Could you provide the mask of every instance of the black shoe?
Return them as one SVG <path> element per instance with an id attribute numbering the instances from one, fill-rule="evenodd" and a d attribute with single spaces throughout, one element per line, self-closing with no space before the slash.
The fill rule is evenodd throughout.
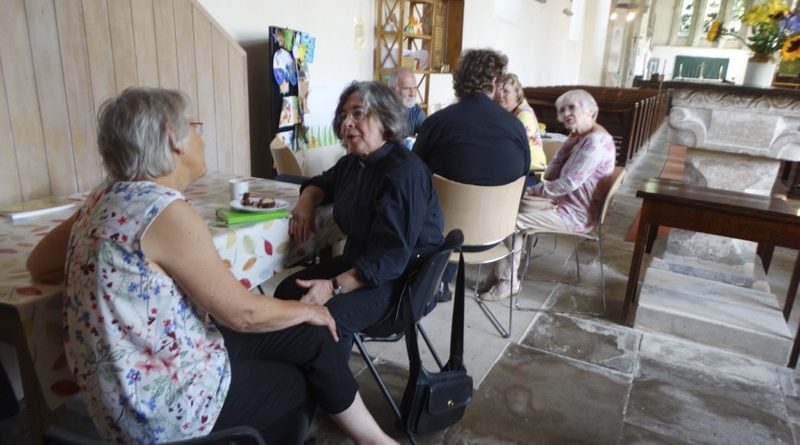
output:
<path id="1" fill-rule="evenodd" d="M 449 302 L 452 298 L 452 293 L 450 290 L 449 285 L 442 283 L 439 290 L 436 294 L 436 301 L 439 303 Z"/>

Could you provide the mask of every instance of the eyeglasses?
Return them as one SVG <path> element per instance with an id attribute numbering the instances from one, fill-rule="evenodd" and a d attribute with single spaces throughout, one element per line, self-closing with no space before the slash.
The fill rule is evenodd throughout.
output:
<path id="1" fill-rule="evenodd" d="M 203 122 L 201 121 L 191 121 L 190 120 L 189 125 L 195 128 L 195 130 L 199 136 L 203 136 Z"/>
<path id="2" fill-rule="evenodd" d="M 343 111 L 337 114 L 337 120 L 340 124 L 345 122 L 348 117 L 351 117 L 354 123 L 357 123 L 364 119 L 369 113 L 368 109 L 358 107 L 348 112 Z"/>

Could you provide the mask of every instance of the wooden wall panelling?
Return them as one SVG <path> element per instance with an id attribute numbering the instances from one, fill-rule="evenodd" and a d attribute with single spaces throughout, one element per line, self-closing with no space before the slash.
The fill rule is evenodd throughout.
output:
<path id="1" fill-rule="evenodd" d="M 0 16 L 0 28 L 4 36 L 0 40 L 0 60 L 4 69 L 3 73 L 11 130 L 16 151 L 22 199 L 50 195 L 50 183 L 43 138 L 40 114 L 36 92 L 27 23 L 24 19 L 26 15 L 23 0 L 11 0 L 4 3 L 3 12 Z"/>
<path id="2" fill-rule="evenodd" d="M 193 17 L 193 7 L 189 0 L 176 0 L 173 2 L 175 21 L 175 32 L 177 55 L 177 63 L 179 88 L 189 96 L 192 102 L 191 116 L 195 118 L 199 119 L 199 114 L 197 100 L 197 89 L 196 68 L 194 44 Z"/>
<path id="3" fill-rule="evenodd" d="M 88 190 L 98 185 L 102 180 L 103 175 L 96 143 L 96 110 L 93 101 L 84 23 L 81 3 L 74 1 L 56 2 L 56 14 L 59 30 L 67 105 L 69 112 L 72 148 L 76 166 L 76 171 L 79 190 Z"/>
<path id="4" fill-rule="evenodd" d="M 142 86 L 159 87 L 158 61 L 156 48 L 155 35 L 154 13 L 152 0 L 131 0 L 132 10 L 136 10 L 132 17 L 134 43 L 136 58 L 136 64 L 138 76 L 138 84 Z"/>
<path id="5" fill-rule="evenodd" d="M 249 116 L 247 70 L 247 64 L 246 53 L 239 48 L 229 47 L 229 54 L 231 127 L 232 139 L 231 145 L 234 154 L 233 174 L 250 176 L 252 173 L 250 157 Z"/>
<path id="6" fill-rule="evenodd" d="M 158 0 L 153 3 L 154 9 L 156 51 L 157 51 L 158 76 L 161 87 L 173 89 L 179 88 L 178 75 L 175 25 L 173 9 L 173 2 L 170 0 Z"/>
<path id="7" fill-rule="evenodd" d="M 218 160 L 217 169 L 221 171 L 234 172 L 234 167 L 232 142 L 231 133 L 231 114 L 228 54 L 228 42 L 220 32 L 212 27 L 211 33 L 212 45 L 212 58 L 214 86 L 215 119 L 216 123 L 217 156 Z"/>
<path id="8" fill-rule="evenodd" d="M 209 170 L 244 175 L 251 175 L 246 54 L 194 0 L 7 0 L 0 21 L 0 193 L 0 203 L 4 203 L 89 190 L 98 184 L 104 176 L 96 146 L 96 114 L 103 101 L 130 86 L 143 85 L 182 89 L 192 100 L 190 115 L 204 122 L 204 137 Z"/>
<path id="9" fill-rule="evenodd" d="M 17 163 L 17 156 L 14 149 L 14 145 L 8 111 L 4 82 L 0 80 L 0 161 L 0 199 L 0 203 L 9 202 L 15 202 L 22 199 Z M 3 69 L 2 60 L 0 60 L 0 75 Z"/>
<path id="10" fill-rule="evenodd" d="M 34 70 L 36 93 L 38 98 L 44 142 L 52 193 L 58 195 L 73 193 L 77 188 L 75 170 L 75 165 L 70 137 L 69 120 L 61 58 L 62 53 L 59 47 L 59 33 L 56 23 L 56 16 L 53 0 L 25 0 L 26 17 L 29 28 L 30 46 Z M 71 57 L 68 52 L 64 58 Z"/>
<path id="11" fill-rule="evenodd" d="M 109 25 L 109 14 L 107 0 L 82 0 L 87 49 L 94 105 L 95 111 L 107 99 L 115 95 L 117 90 L 115 78 L 114 60 L 113 58 L 111 36 Z"/>
<path id="12" fill-rule="evenodd" d="M 114 69 L 117 91 L 120 92 L 129 86 L 138 85 L 138 76 L 136 64 L 136 58 L 133 34 L 133 29 L 131 9 L 131 5 L 129 0 L 114 0 L 108 1 L 109 17 L 109 21 L 111 36 L 112 51 L 114 63 Z"/>
<path id="13" fill-rule="evenodd" d="M 197 92 L 198 118 L 204 122 L 204 136 L 206 161 L 209 171 L 218 171 L 218 165 L 216 135 L 214 97 L 213 90 L 214 86 L 213 75 L 211 39 L 211 26 L 201 11 L 193 7 L 193 17 L 196 71 L 197 77 Z"/>

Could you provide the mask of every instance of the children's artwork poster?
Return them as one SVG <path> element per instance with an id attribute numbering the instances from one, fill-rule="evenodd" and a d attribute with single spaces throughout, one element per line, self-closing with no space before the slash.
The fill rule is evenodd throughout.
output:
<path id="1" fill-rule="evenodd" d="M 286 145 L 286 146 L 295 151 L 295 132 L 292 130 L 287 130 L 289 131 L 278 132 L 277 135 Z"/>
<path id="2" fill-rule="evenodd" d="M 309 83 L 307 79 L 301 78 L 298 83 L 298 94 L 299 108 L 301 116 L 303 116 L 308 113 L 310 113 L 308 106 L 308 101 Z"/>
<path id="3" fill-rule="evenodd" d="M 289 126 L 301 123 L 300 113 L 298 106 L 298 98 L 295 96 L 282 97 L 282 105 L 279 120 L 279 127 Z"/>
<path id="4" fill-rule="evenodd" d="M 314 59 L 315 45 L 315 38 L 304 32 L 297 32 L 297 35 L 294 41 L 293 52 L 294 57 L 298 62 L 298 64 L 307 63 L 313 63 Z"/>
<path id="5" fill-rule="evenodd" d="M 275 44 L 276 49 L 273 56 L 273 76 L 281 94 L 284 95 L 289 93 L 291 86 L 296 86 L 298 78 L 296 61 L 291 52 L 295 31 L 287 29 L 273 28 L 272 36 Z"/>

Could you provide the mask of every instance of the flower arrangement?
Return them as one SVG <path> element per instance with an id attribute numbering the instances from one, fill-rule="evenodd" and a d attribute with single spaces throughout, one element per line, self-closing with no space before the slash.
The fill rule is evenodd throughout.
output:
<path id="1" fill-rule="evenodd" d="M 742 22 L 751 27 L 751 33 L 745 41 L 737 34 L 728 30 L 724 29 L 720 21 L 712 22 L 706 37 L 708 41 L 717 41 L 721 35 L 728 35 L 740 39 L 757 56 L 768 57 L 780 50 L 782 59 L 787 61 L 796 59 L 800 57 L 800 15 L 792 12 L 785 0 L 770 0 L 754 5 L 746 10 L 742 17 Z"/>

